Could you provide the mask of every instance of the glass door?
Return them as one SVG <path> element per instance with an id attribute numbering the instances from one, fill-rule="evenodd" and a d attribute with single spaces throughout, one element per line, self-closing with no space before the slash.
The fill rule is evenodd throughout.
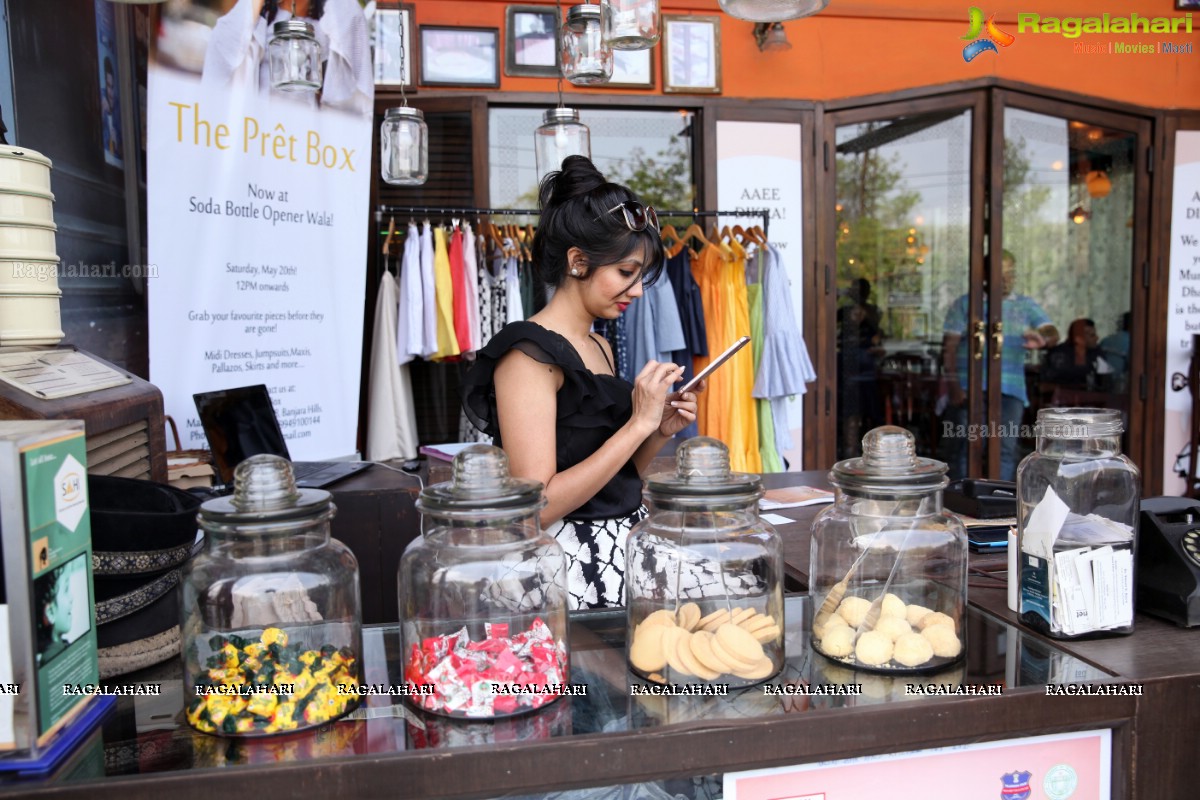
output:
<path id="1" fill-rule="evenodd" d="M 993 286 L 989 294 L 993 311 L 986 314 L 990 345 L 988 381 L 1000 391 L 989 393 L 989 418 L 998 421 L 988 447 L 988 474 L 1011 480 L 1020 461 L 1035 445 L 1033 425 L 1039 408 L 1069 405 L 1120 409 L 1126 418 L 1125 453 L 1142 425 L 1140 409 L 1130 402 L 1139 392 L 1143 322 L 1137 318 L 1145 307 L 1144 287 L 1133 279 L 1144 253 L 1145 204 L 1136 202 L 1149 124 L 1134 118 L 999 92 L 1003 135 L 1003 192 L 992 199 L 996 228 L 990 234 L 1003 245 L 991 251 L 988 263 Z"/>
<path id="2" fill-rule="evenodd" d="M 980 179 L 973 179 L 972 162 L 982 154 L 982 132 L 975 125 L 983 106 L 980 95 L 962 96 L 832 113 L 837 154 L 833 166 L 835 267 L 832 286 L 828 287 L 836 336 L 836 458 L 859 456 L 864 433 L 883 424 L 903 426 L 915 435 L 918 454 L 947 460 L 958 455 L 946 448 L 958 445 L 955 426 L 968 424 L 968 399 L 974 396 L 979 416 L 983 407 L 978 391 L 969 393 L 970 379 L 980 368 L 965 362 L 961 371 L 956 350 L 948 359 L 944 341 L 958 346 L 962 338 L 943 336 L 983 303 L 979 293 L 982 259 L 972 243 L 982 237 L 982 224 L 971 211 L 982 207 Z"/>

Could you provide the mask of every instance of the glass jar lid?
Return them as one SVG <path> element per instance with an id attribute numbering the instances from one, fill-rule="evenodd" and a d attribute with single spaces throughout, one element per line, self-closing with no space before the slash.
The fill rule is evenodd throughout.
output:
<path id="1" fill-rule="evenodd" d="M 493 509 L 503 510 L 505 517 L 518 513 L 531 513 L 541 507 L 543 486 L 540 482 L 511 477 L 507 455 L 502 449 L 491 445 L 477 444 L 467 447 L 454 457 L 451 481 L 429 486 L 422 490 L 416 504 L 419 511 L 436 515 L 451 515 L 465 512 L 477 514 Z"/>
<path id="2" fill-rule="evenodd" d="M 243 523 L 271 523 L 317 516 L 334 511 L 330 492 L 318 489 L 300 489 L 296 487 L 291 463 L 286 459 L 273 455 L 261 454 L 245 459 L 235 469 L 233 494 L 207 501 L 200 506 L 199 517 L 201 524 L 225 525 Z"/>
<path id="3" fill-rule="evenodd" d="M 557 123 L 567 122 L 580 123 L 579 111 L 577 109 L 564 107 L 555 107 L 545 111 L 543 118 L 543 126 L 550 125 Z"/>
<path id="4" fill-rule="evenodd" d="M 586 4 L 571 7 L 568 11 L 566 21 L 567 28 L 575 32 L 583 32 L 586 28 L 588 22 L 593 21 L 600 22 L 602 14 L 601 6 L 597 5 Z"/>
<path id="5" fill-rule="evenodd" d="M 405 106 L 387 108 L 385 115 L 385 119 L 389 119 L 407 117 L 419 120 L 423 120 L 423 113 L 421 109 Z"/>
<path id="6" fill-rule="evenodd" d="M 1108 409 L 1077 407 L 1070 408 L 1047 408 L 1039 410 L 1036 423 L 1036 432 L 1038 436 L 1054 439 L 1075 440 L 1102 437 L 1115 437 L 1123 433 L 1124 429 L 1120 411 Z"/>
<path id="7" fill-rule="evenodd" d="M 863 456 L 836 462 L 830 473 L 830 481 L 839 488 L 863 489 L 881 492 L 922 492 L 940 489 L 947 485 L 947 463 L 916 456 L 914 435 L 906 429 L 895 426 L 882 426 L 871 430 L 863 438 Z"/>
<path id="8" fill-rule="evenodd" d="M 648 477 L 646 481 L 647 492 L 654 501 L 676 499 L 748 496 L 756 496 L 762 493 L 762 481 L 758 475 L 731 472 L 728 447 L 722 442 L 714 438 L 699 436 L 688 439 L 679 445 L 676 452 L 676 472 L 658 473 Z"/>
<path id="9" fill-rule="evenodd" d="M 312 23 L 299 19 L 294 18 L 286 20 L 280 21 L 274 23 L 272 30 L 275 37 L 281 36 L 298 35 L 306 36 L 315 40 L 315 29 Z"/>

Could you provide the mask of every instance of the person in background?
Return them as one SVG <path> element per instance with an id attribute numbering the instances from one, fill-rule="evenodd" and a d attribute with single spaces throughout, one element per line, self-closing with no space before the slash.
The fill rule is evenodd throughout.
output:
<path id="1" fill-rule="evenodd" d="M 1103 358 L 1112 367 L 1114 391 L 1123 391 L 1127 384 L 1130 365 L 1130 346 L 1131 312 L 1127 311 L 1121 315 L 1118 325 L 1118 330 L 1102 339 L 1099 345 Z"/>
<path id="2" fill-rule="evenodd" d="M 1042 381 L 1067 388 L 1091 390 L 1099 389 L 1106 381 L 1105 376 L 1112 374 L 1112 369 L 1102 356 L 1098 337 L 1093 320 L 1082 318 L 1073 321 L 1069 326 L 1067 340 L 1048 351 L 1042 369 Z"/>
<path id="3" fill-rule="evenodd" d="M 584 156 L 570 156 L 542 181 L 539 191 L 540 220 L 533 240 L 532 259 L 538 278 L 556 289 L 545 307 L 524 321 L 509 323 L 481 349 L 463 382 L 463 404 L 468 418 L 507 452 L 512 476 L 543 482 L 546 505 L 541 514 L 542 525 L 558 540 L 567 555 L 569 604 L 574 609 L 624 605 L 625 539 L 631 527 L 644 517 L 641 474 L 670 438 L 696 419 L 696 394 L 671 391 L 684 372 L 678 365 L 649 360 L 631 383 L 617 376 L 609 343 L 591 330 L 596 320 L 613 320 L 657 278 L 664 261 L 656 214 L 624 186 L 608 182 Z"/>
<path id="4" fill-rule="evenodd" d="M 1053 347 L 1058 343 L 1059 333 L 1047 314 L 1032 297 L 1015 293 L 1016 275 L 1015 255 L 1004 249 L 1001 259 L 1003 342 L 1001 353 L 1001 414 L 996 432 L 1000 434 L 1001 469 L 999 479 L 1014 480 L 1017 461 L 1018 428 L 1029 403 L 1026 388 L 1024 351 Z M 968 333 L 968 295 L 963 295 L 950 308 L 944 321 L 943 360 L 945 388 L 949 396 L 947 419 L 959 429 L 955 433 L 966 430 L 968 411 L 966 402 L 968 347 L 961 346 Z M 967 477 L 968 442 L 964 435 L 946 437 L 952 478 Z M 987 317 L 986 296 L 982 316 Z"/>
<path id="5" fill-rule="evenodd" d="M 878 306 L 869 302 L 871 283 L 866 277 L 853 280 L 848 292 L 849 303 L 837 308 L 836 320 L 838 328 L 839 424 L 839 458 L 851 457 L 860 453 L 862 436 L 872 428 L 883 424 L 884 418 L 877 377 L 880 356 L 884 352 L 882 347 L 881 314 Z"/>

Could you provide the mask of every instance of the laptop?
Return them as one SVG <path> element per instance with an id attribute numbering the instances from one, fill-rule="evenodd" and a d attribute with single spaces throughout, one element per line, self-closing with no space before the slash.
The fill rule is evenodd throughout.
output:
<path id="1" fill-rule="evenodd" d="M 194 399 L 201 424 L 208 440 L 221 483 L 233 487 L 235 468 L 246 458 L 260 454 L 276 455 L 291 460 L 283 434 L 266 386 L 260 384 L 249 386 L 194 394 Z M 293 462 L 293 472 L 297 486 L 304 488 L 322 488 L 369 467 L 371 462 L 351 461 Z"/>

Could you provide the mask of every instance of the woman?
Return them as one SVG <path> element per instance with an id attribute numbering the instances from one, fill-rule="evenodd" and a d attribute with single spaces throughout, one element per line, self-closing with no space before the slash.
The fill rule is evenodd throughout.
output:
<path id="1" fill-rule="evenodd" d="M 543 482 L 547 504 L 540 519 L 566 551 L 571 608 L 593 608 L 623 604 L 626 536 L 631 526 L 646 515 L 640 504 L 642 472 L 667 441 L 696 418 L 696 395 L 670 392 L 684 371 L 676 364 L 648 361 L 631 384 L 615 375 L 613 354 L 604 338 L 590 331 L 596 319 L 615 319 L 662 271 L 663 253 L 656 215 L 625 187 L 607 182 L 587 158 L 572 155 L 542 181 L 539 193 L 540 221 L 531 249 L 538 278 L 556 289 L 547 305 L 527 321 L 510 323 L 481 350 L 464 383 L 464 406 L 473 423 L 507 451 L 512 475 Z"/>

